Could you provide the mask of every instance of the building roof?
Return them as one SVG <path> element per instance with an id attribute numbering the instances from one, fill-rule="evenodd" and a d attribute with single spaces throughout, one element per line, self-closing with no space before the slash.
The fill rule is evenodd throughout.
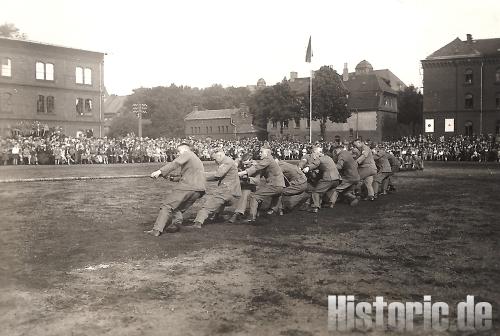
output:
<path id="1" fill-rule="evenodd" d="M 388 80 L 390 85 L 393 90 L 398 91 L 403 91 L 407 86 L 406 84 L 395 75 L 388 69 L 381 69 L 377 70 L 373 70 L 376 75 Z"/>
<path id="2" fill-rule="evenodd" d="M 500 57 L 500 38 L 474 40 L 469 35 L 469 39 L 465 41 L 460 40 L 458 37 L 446 45 L 434 52 L 425 59 L 427 60 L 433 60 L 468 57 Z"/>
<path id="3" fill-rule="evenodd" d="M 380 94 L 384 92 L 397 95 L 396 91 L 392 89 L 385 79 L 373 72 L 372 73 L 357 75 L 353 73 L 349 74 L 349 80 L 344 82 L 345 85 L 349 91 L 349 107 L 361 110 L 378 109 L 380 104 Z"/>
<path id="4" fill-rule="evenodd" d="M 190 112 L 185 118 L 185 120 L 197 120 L 218 119 L 224 119 L 231 118 L 232 114 L 235 113 L 239 111 L 239 109 L 222 109 L 220 110 L 198 110 Z"/>
<path id="5" fill-rule="evenodd" d="M 107 55 L 105 54 L 107 53 L 94 51 L 75 48 L 64 46 L 53 44 L 42 42 L 30 40 L 21 39 L 5 37 L 1 36 L 3 37 L 0 37 L 0 42 L 4 42 L 17 44 L 21 44 L 39 46 L 45 46 L 49 47 L 60 48 L 73 51 L 82 52 L 92 54 Z"/>
<path id="6" fill-rule="evenodd" d="M 124 105 L 128 97 L 129 96 L 122 96 L 112 95 L 107 97 L 104 101 L 104 106 L 103 104 L 105 114 L 118 114 Z"/>
<path id="7" fill-rule="evenodd" d="M 289 81 L 289 85 L 291 89 L 292 90 L 300 94 L 301 94 L 305 93 L 309 91 L 310 82 L 310 78 L 309 77 L 306 77 L 302 78 L 296 78 L 292 80 Z"/>
<path id="8" fill-rule="evenodd" d="M 373 71 L 373 67 L 368 61 L 364 60 L 363 60 L 355 67 L 355 71 L 357 74 L 364 73 L 368 73 Z"/>

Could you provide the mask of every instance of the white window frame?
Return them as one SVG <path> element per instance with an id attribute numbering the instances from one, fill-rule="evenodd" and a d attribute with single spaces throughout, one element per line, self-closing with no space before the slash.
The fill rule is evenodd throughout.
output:
<path id="1" fill-rule="evenodd" d="M 1 70 L 1 76 L 4 77 L 12 77 L 12 61 L 10 58 L 6 57 L 4 57 L 3 59 L 2 57 Z"/>
<path id="2" fill-rule="evenodd" d="M 84 71 L 83 67 L 77 66 L 75 69 L 75 83 L 78 84 L 83 84 L 84 82 L 84 78 L 83 80 L 84 75 Z"/>
<path id="3" fill-rule="evenodd" d="M 83 81 L 85 85 L 92 85 L 92 69 L 87 67 L 85 69 L 84 67 L 84 72 Z"/>
<path id="4" fill-rule="evenodd" d="M 75 82 L 76 84 L 85 85 L 92 85 L 92 70 L 90 67 L 76 66 L 75 69 Z"/>
<path id="5" fill-rule="evenodd" d="M 55 68 L 54 64 L 49 62 L 45 63 L 46 62 L 37 61 L 35 65 L 35 78 L 38 80 L 54 81 L 54 76 Z"/>

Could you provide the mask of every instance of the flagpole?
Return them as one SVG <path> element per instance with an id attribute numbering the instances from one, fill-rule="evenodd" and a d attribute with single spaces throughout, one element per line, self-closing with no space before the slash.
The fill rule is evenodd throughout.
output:
<path id="1" fill-rule="evenodd" d="M 309 127 L 310 143 L 312 143 L 312 81 L 313 71 L 311 68 L 310 75 L 310 85 L 309 104 Z"/>
<path id="2" fill-rule="evenodd" d="M 312 64 L 312 57 L 313 53 L 312 52 L 311 37 L 310 35 L 307 48 L 305 61 L 310 64 L 310 77 L 309 98 L 309 142 L 312 143 L 312 79 L 313 75 Z"/>

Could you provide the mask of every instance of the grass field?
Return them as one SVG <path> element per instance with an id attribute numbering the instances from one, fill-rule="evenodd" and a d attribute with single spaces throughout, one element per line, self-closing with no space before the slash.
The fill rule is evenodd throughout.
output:
<path id="1" fill-rule="evenodd" d="M 500 165 L 429 163 L 424 171 L 401 172 L 397 180 L 397 192 L 352 208 L 341 204 L 333 209 L 322 209 L 316 221 L 311 214 L 297 211 L 282 217 L 265 217 L 256 225 L 218 223 L 206 225 L 201 231 L 166 234 L 156 238 L 145 235 L 142 231 L 152 227 L 164 194 L 171 188 L 170 182 L 145 178 L 17 183 L 0 183 L 0 335 L 327 335 L 327 295 L 355 295 L 358 301 L 373 301 L 376 296 L 384 296 L 386 300 L 422 301 L 423 295 L 432 295 L 432 300 L 448 302 L 454 315 L 454 306 L 468 295 L 475 295 L 477 300 L 493 304 L 493 329 L 482 334 L 494 335 L 500 322 Z M 16 178 L 148 174 L 159 166 L 154 164 L 123 165 L 0 167 L 0 180 Z M 417 320 L 415 335 L 432 334 L 419 329 L 422 320 Z M 370 331 L 357 334 L 397 334 L 392 331 Z M 461 334 L 451 330 L 443 334 Z"/>

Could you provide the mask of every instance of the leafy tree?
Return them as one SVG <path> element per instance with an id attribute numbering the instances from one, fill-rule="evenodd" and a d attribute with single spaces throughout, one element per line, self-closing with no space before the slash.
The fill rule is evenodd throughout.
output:
<path id="1" fill-rule="evenodd" d="M 138 124 L 138 120 L 136 116 L 132 113 L 124 113 L 118 116 L 117 116 L 111 121 L 110 128 L 108 135 L 111 138 L 115 138 L 122 137 L 130 133 L 137 133 Z"/>
<path id="2" fill-rule="evenodd" d="M 144 136 L 150 137 L 173 136 L 183 136 L 185 131 L 184 120 L 185 116 L 193 110 L 193 106 L 196 105 L 201 109 L 215 109 L 236 108 L 242 103 L 246 103 L 250 93 L 247 88 L 224 88 L 220 85 L 214 85 L 205 89 L 192 88 L 187 86 L 177 86 L 172 83 L 169 87 L 139 88 L 134 90 L 134 92 L 127 100 L 125 104 L 127 111 L 131 111 L 133 103 L 142 103 L 148 105 L 148 111 L 142 118 L 151 120 L 151 124 L 144 126 L 143 132 Z"/>
<path id="3" fill-rule="evenodd" d="M 258 131 L 258 138 L 267 138 L 267 123 L 269 122 L 274 99 L 275 96 L 273 87 L 266 87 L 261 90 L 257 91 L 254 95 L 251 96 L 248 103 L 250 112 L 253 117 L 253 123 L 256 127 Z"/>
<path id="4" fill-rule="evenodd" d="M 280 127 L 280 133 L 283 133 L 284 124 L 298 115 L 302 106 L 301 101 L 293 90 L 291 90 L 289 83 L 285 78 L 283 81 L 274 85 L 274 86 L 265 88 L 256 92 L 249 100 L 250 111 L 254 117 L 254 124 L 257 125 L 259 129 L 266 129 L 269 121 L 279 123 Z"/>
<path id="5" fill-rule="evenodd" d="M 416 88 L 412 84 L 403 90 L 405 91 L 400 91 L 398 95 L 398 106 L 399 112 L 397 118 L 399 123 L 409 126 L 413 135 L 420 133 L 422 128 L 423 112 L 423 96 L 421 92 Z"/>
<path id="6" fill-rule="evenodd" d="M 5 37 L 22 39 L 26 39 L 27 35 L 23 33 L 20 33 L 20 30 L 14 24 L 5 22 L 7 23 L 0 25 L 0 36 Z"/>
<path id="7" fill-rule="evenodd" d="M 301 109 L 300 100 L 297 99 L 295 91 L 291 90 L 289 83 L 285 78 L 283 81 L 273 86 L 274 96 L 274 100 L 272 108 L 270 112 L 270 117 L 271 121 L 279 123 L 280 127 L 280 134 L 283 134 L 284 123 L 288 122 L 289 120 L 294 119 L 300 110 Z"/>
<path id="8" fill-rule="evenodd" d="M 315 74 L 313 79 L 312 102 L 312 120 L 320 120 L 320 126 L 321 138 L 325 140 L 326 124 L 329 121 L 336 123 L 345 123 L 351 114 L 347 106 L 347 96 L 348 92 L 342 82 L 341 78 L 333 69 L 328 66 L 322 66 Z M 309 112 L 309 92 L 303 96 L 303 112 Z"/>

